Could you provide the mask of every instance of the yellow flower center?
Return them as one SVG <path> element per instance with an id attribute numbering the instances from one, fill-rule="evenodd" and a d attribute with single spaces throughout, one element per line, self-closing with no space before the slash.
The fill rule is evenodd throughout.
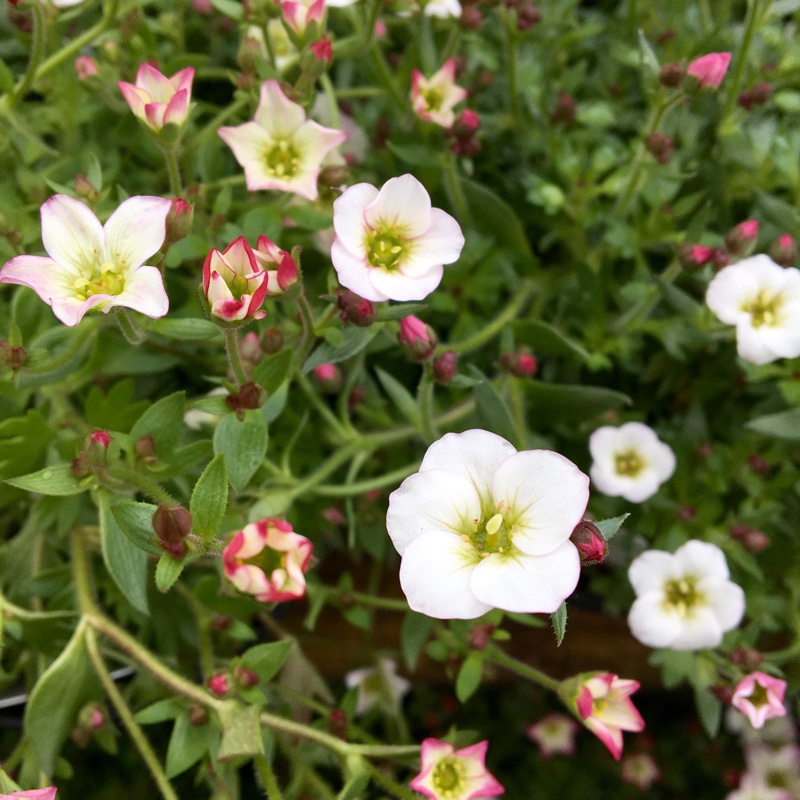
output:
<path id="1" fill-rule="evenodd" d="M 763 325 L 772 326 L 778 321 L 778 317 L 782 304 L 782 299 L 780 295 L 776 296 L 770 295 L 766 290 L 762 290 L 758 294 L 752 301 L 749 306 L 745 306 L 743 310 L 747 311 L 751 314 L 753 327 L 759 328 Z"/>
<path id="2" fill-rule="evenodd" d="M 101 294 L 116 296 L 122 293 L 125 281 L 124 277 L 116 264 L 109 262 L 87 265 L 80 270 L 80 276 L 72 282 L 72 286 L 76 291 L 76 295 L 84 300 L 94 295 Z"/>
<path id="3" fill-rule="evenodd" d="M 640 474 L 647 464 L 635 450 L 629 450 L 615 454 L 615 469 L 617 474 L 631 477 L 635 477 Z"/>
<path id="4" fill-rule="evenodd" d="M 288 140 L 282 139 L 274 142 L 264 155 L 264 159 L 267 173 L 278 178 L 291 178 L 298 172 L 299 154 Z"/>
<path id="5" fill-rule="evenodd" d="M 421 95 L 425 101 L 427 111 L 436 111 L 441 107 L 443 99 L 443 94 L 440 89 L 432 88 L 421 90 Z"/>
<path id="6" fill-rule="evenodd" d="M 665 586 L 665 599 L 664 603 L 665 607 L 674 609 L 680 614 L 685 616 L 694 606 L 701 604 L 704 600 L 704 596 L 697 588 L 697 578 L 691 575 L 668 581 Z"/>
<path id="7" fill-rule="evenodd" d="M 451 756 L 442 759 L 433 769 L 432 778 L 433 787 L 440 798 L 456 798 L 461 795 L 465 787 L 466 769 L 459 758 Z"/>
<path id="8" fill-rule="evenodd" d="M 387 230 L 369 230 L 366 235 L 365 242 L 368 263 L 372 266 L 391 271 L 398 269 L 409 249 L 409 244 L 407 239 L 400 230 L 391 229 Z"/>
<path id="9" fill-rule="evenodd" d="M 461 536 L 463 541 L 471 543 L 477 554 L 482 558 L 486 558 L 494 554 L 509 556 L 513 554 L 512 537 L 517 527 L 507 518 L 511 509 L 505 505 L 505 501 L 500 501 L 494 514 L 486 513 L 480 518 L 473 519 L 471 528 Z M 504 507 L 506 514 L 501 513 Z"/>

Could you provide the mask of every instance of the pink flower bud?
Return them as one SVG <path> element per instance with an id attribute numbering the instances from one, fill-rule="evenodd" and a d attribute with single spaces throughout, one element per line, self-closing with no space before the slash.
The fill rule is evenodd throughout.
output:
<path id="1" fill-rule="evenodd" d="M 731 527 L 730 532 L 731 537 L 740 542 L 743 547 L 749 552 L 756 553 L 766 548 L 769 544 L 769 538 L 760 530 L 745 524 L 738 524 Z"/>
<path id="2" fill-rule="evenodd" d="M 337 298 L 337 305 L 341 312 L 340 317 L 345 323 L 351 323 L 359 327 L 368 327 L 375 321 L 375 311 L 374 304 L 370 301 L 363 298 L 349 290 L 339 288 L 336 290 Z"/>
<path id="3" fill-rule="evenodd" d="M 333 56 L 332 45 L 331 41 L 324 37 L 309 45 L 309 49 L 313 54 L 316 60 L 328 65 L 331 61 Z"/>
<path id="4" fill-rule="evenodd" d="M 99 70 L 95 61 L 90 56 L 82 55 L 75 58 L 74 66 L 76 74 L 79 80 L 85 80 L 98 74 Z"/>
<path id="5" fill-rule="evenodd" d="M 193 217 L 193 208 L 184 200 L 180 198 L 176 198 L 172 200 L 172 205 L 166 219 L 166 236 L 165 240 L 167 244 L 172 244 L 188 236 L 192 229 Z"/>
<path id="6" fill-rule="evenodd" d="M 493 623 L 484 622 L 475 624 L 467 633 L 466 640 L 467 646 L 474 650 L 480 651 L 485 649 L 490 642 L 496 627 Z"/>
<path id="7" fill-rule="evenodd" d="M 732 259 L 728 253 L 723 248 L 712 248 L 711 253 L 711 260 L 714 271 L 718 271 L 731 264 Z"/>
<path id="8" fill-rule="evenodd" d="M 154 463 L 157 459 L 157 454 L 155 441 L 151 433 L 147 433 L 137 439 L 134 444 L 135 451 L 138 458 L 149 464 Z"/>
<path id="9" fill-rule="evenodd" d="M 659 132 L 655 132 L 647 137 L 645 141 L 645 147 L 656 159 L 659 163 L 664 164 L 668 163 L 674 150 L 674 141 L 672 137 Z"/>
<path id="10" fill-rule="evenodd" d="M 759 666 L 763 663 L 763 656 L 760 651 L 753 648 L 738 648 L 730 653 L 730 659 L 732 663 L 743 667 L 748 670 L 752 670 Z"/>
<path id="11" fill-rule="evenodd" d="M 313 373 L 323 391 L 327 393 L 334 394 L 340 390 L 343 382 L 341 370 L 334 364 L 327 363 L 318 366 L 313 369 Z"/>
<path id="12" fill-rule="evenodd" d="M 441 384 L 447 384 L 455 377 L 457 370 L 458 355 L 450 349 L 434 359 L 432 366 L 434 378 Z"/>
<path id="13" fill-rule="evenodd" d="M 0 361 L 10 368 L 14 373 L 18 370 L 26 363 L 28 356 L 27 351 L 21 346 L 12 346 L 6 341 L 0 341 Z"/>
<path id="14" fill-rule="evenodd" d="M 328 729 L 331 734 L 343 740 L 347 739 L 348 718 L 346 713 L 341 709 L 335 709 L 330 712 L 328 723 Z"/>
<path id="15" fill-rule="evenodd" d="M 229 685 L 228 676 L 224 673 L 217 673 L 208 679 L 207 684 L 210 691 L 220 697 L 223 697 L 229 693 Z"/>
<path id="16" fill-rule="evenodd" d="M 400 320 L 400 330 L 398 340 L 406 349 L 413 361 L 428 361 L 433 355 L 438 344 L 438 338 L 433 330 L 420 319 L 412 315 Z"/>
<path id="17" fill-rule="evenodd" d="M 536 358 L 528 352 L 521 351 L 519 352 L 502 354 L 500 358 L 500 365 L 502 369 L 516 377 L 523 378 L 528 378 L 534 376 L 538 368 L 538 363 Z"/>
<path id="18" fill-rule="evenodd" d="M 603 563 L 608 553 L 608 545 L 599 528 L 592 522 L 588 520 L 582 520 L 575 528 L 569 539 L 578 549 L 582 566 L 591 566 Z"/>
<path id="19" fill-rule="evenodd" d="M 90 433 L 90 437 L 91 441 L 102 446 L 103 448 L 107 450 L 109 446 L 111 438 L 108 431 L 99 430 Z"/>
<path id="20" fill-rule="evenodd" d="M 88 723 L 92 729 L 99 730 L 104 725 L 104 715 L 101 709 L 96 707 L 90 711 Z"/>
<path id="21" fill-rule="evenodd" d="M 226 399 L 226 403 L 242 420 L 244 411 L 260 408 L 267 401 L 267 394 L 263 387 L 252 381 L 248 381 L 239 388 L 238 392 L 229 394 Z"/>
<path id="22" fill-rule="evenodd" d="M 677 248 L 677 257 L 682 267 L 688 271 L 694 271 L 699 269 L 711 260 L 712 256 L 712 249 L 698 244 L 684 243 Z"/>
<path id="23" fill-rule="evenodd" d="M 551 112 L 550 117 L 552 123 L 563 123 L 568 126 L 575 122 L 576 114 L 576 102 L 572 96 L 564 92 L 559 92 L 558 99 L 556 104 Z"/>
<path id="24" fill-rule="evenodd" d="M 762 672 L 755 672 L 741 679 L 737 686 L 732 699 L 732 705 L 748 717 L 753 727 L 758 729 L 762 728 L 767 719 L 786 715 L 786 709 L 783 704 L 783 700 L 787 685 L 785 681 L 773 677 Z"/>
<path id="25" fill-rule="evenodd" d="M 778 264 L 785 267 L 791 266 L 797 261 L 797 244 L 791 235 L 784 233 L 779 236 L 771 245 L 769 249 L 769 256 Z"/>
<path id="26" fill-rule="evenodd" d="M 192 530 L 192 517 L 189 511 L 181 506 L 162 503 L 157 508 L 152 517 L 152 527 L 158 538 L 160 546 L 174 558 L 179 559 L 186 555 L 187 549 L 184 540 Z"/>
<path id="27" fill-rule="evenodd" d="M 269 328 L 262 333 L 260 344 L 261 350 L 268 355 L 272 355 L 283 350 L 284 340 L 282 332 L 276 328 Z"/>
<path id="28" fill-rule="evenodd" d="M 240 356 L 245 365 L 251 369 L 259 363 L 263 355 L 258 335 L 254 332 L 250 331 L 239 341 L 238 346 Z"/>
<path id="29" fill-rule="evenodd" d="M 234 674 L 238 688 L 246 689 L 254 687 L 258 685 L 260 681 L 258 673 L 251 669 L 241 666 L 235 667 Z"/>
<path id="30" fill-rule="evenodd" d="M 79 198 L 87 201 L 90 205 L 96 202 L 99 196 L 98 190 L 88 179 L 84 174 L 77 173 L 74 180 L 75 191 Z"/>
<path id="31" fill-rule="evenodd" d="M 695 85 L 704 88 L 717 89 L 721 83 L 728 69 L 731 58 L 731 53 L 724 52 L 707 54 L 691 62 L 687 69 L 687 77 L 693 78 Z"/>
<path id="32" fill-rule="evenodd" d="M 686 70 L 683 64 L 675 62 L 665 64 L 661 69 L 658 78 L 660 83 L 664 86 L 670 88 L 675 88 L 682 82 L 686 73 Z"/>
<path id="33" fill-rule="evenodd" d="M 737 225 L 726 233 L 725 238 L 725 244 L 729 252 L 734 255 L 741 257 L 745 257 L 751 253 L 755 246 L 759 228 L 759 222 L 756 220 L 748 220 Z"/>

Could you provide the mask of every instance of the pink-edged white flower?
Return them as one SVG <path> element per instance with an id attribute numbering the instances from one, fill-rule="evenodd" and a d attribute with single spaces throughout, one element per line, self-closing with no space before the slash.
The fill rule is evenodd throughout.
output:
<path id="1" fill-rule="evenodd" d="M 398 709 L 402 700 L 411 688 L 411 682 L 397 674 L 397 662 L 389 658 L 380 658 L 376 666 L 358 669 L 348 672 L 345 676 L 345 684 L 348 689 L 358 688 L 356 715 L 360 716 L 374 706 L 379 705 L 392 712 Z"/>
<path id="2" fill-rule="evenodd" d="M 266 236 L 261 234 L 257 241 L 256 247 L 253 251 L 257 264 L 267 275 L 267 296 L 279 296 L 288 290 L 297 282 L 299 275 L 299 268 L 289 252 L 281 249 Z"/>
<path id="3" fill-rule="evenodd" d="M 305 33 L 306 29 L 312 22 L 321 25 L 324 17 L 326 5 L 325 0 L 284 0 L 281 4 L 283 18 L 287 25 L 296 33 L 301 36 Z"/>
<path id="4" fill-rule="evenodd" d="M 306 594 L 305 573 L 309 567 L 313 546 L 309 539 L 294 532 L 292 526 L 286 521 L 271 518 L 249 524 L 232 535 L 224 549 L 222 556 L 225 576 L 241 592 L 253 595 L 261 602 L 280 602 L 302 597 Z"/>
<path id="5" fill-rule="evenodd" d="M 445 127 L 451 127 L 455 121 L 454 107 L 468 96 L 467 90 L 455 84 L 456 61 L 452 58 L 447 60 L 441 68 L 428 79 L 417 69 L 412 70 L 410 95 L 413 110 L 421 119 L 433 122 Z"/>
<path id="6" fill-rule="evenodd" d="M 708 54 L 693 61 L 687 67 L 686 74 L 695 79 L 700 87 L 715 89 L 719 87 L 728 69 L 732 53 L 726 52 Z"/>
<path id="7" fill-rule="evenodd" d="M 91 308 L 106 313 L 114 306 L 125 306 L 155 319 L 167 314 L 169 303 L 160 272 L 156 267 L 143 265 L 145 261 L 158 252 L 165 240 L 166 220 L 172 201 L 160 197 L 138 196 L 125 200 L 103 226 L 86 204 L 66 195 L 54 195 L 41 206 L 42 238 L 48 257 L 21 255 L 9 260 L 0 271 L 0 282 L 27 286 L 52 308 L 56 317 L 67 326 L 74 327 Z"/>
<path id="8" fill-rule="evenodd" d="M 768 718 L 786 716 L 786 709 L 783 704 L 783 700 L 787 686 L 786 682 L 762 672 L 756 671 L 742 678 L 737 685 L 731 702 L 733 706 L 746 716 L 754 728 L 761 728 Z"/>
<path id="9" fill-rule="evenodd" d="M 611 673 L 597 673 L 579 677 L 576 691 L 574 681 L 568 682 L 570 696 L 564 698 L 569 706 L 574 709 L 578 717 L 589 730 L 596 735 L 608 749 L 616 760 L 620 759 L 623 747 L 623 731 L 639 732 L 644 729 L 645 723 L 629 696 L 639 689 L 640 685 L 636 680 L 622 679 Z"/>
<path id="10" fill-rule="evenodd" d="M 639 753 L 626 756 L 621 763 L 620 773 L 623 781 L 635 786 L 643 791 L 649 790 L 654 782 L 660 778 L 660 771 L 655 760 L 649 753 Z"/>
<path id="11" fill-rule="evenodd" d="M 410 783 L 411 788 L 427 797 L 436 800 L 471 800 L 475 798 L 495 797 L 504 794 L 504 788 L 486 768 L 485 763 L 488 740 L 456 751 L 451 744 L 432 738 L 426 738 L 421 745 L 421 771 Z"/>
<path id="12" fill-rule="evenodd" d="M 581 519 L 589 498 L 589 480 L 571 461 L 553 451 L 539 450 L 517 452 L 506 439 L 481 429 L 447 434 L 428 448 L 419 470 L 390 495 L 386 529 L 401 557 L 400 583 L 412 609 L 436 618 L 475 618 L 496 607 L 513 612 L 554 612 L 576 587 L 580 570 L 579 552 L 569 539 L 574 527 Z"/>
<path id="13" fill-rule="evenodd" d="M 259 266 L 252 249 L 243 237 L 238 237 L 223 252 L 213 249 L 208 253 L 203 266 L 203 287 L 212 315 L 229 322 L 246 319 L 252 317 L 259 318 L 264 316 L 264 312 L 258 312 L 267 294 L 267 273 Z"/>
<path id="14" fill-rule="evenodd" d="M 0 795 L 0 800 L 5 800 L 9 798 L 17 798 L 20 800 L 55 800 L 57 791 L 57 787 L 46 787 L 48 788 L 26 790 Z"/>
<path id="15" fill-rule="evenodd" d="M 670 447 L 661 441 L 653 430 L 643 423 L 631 422 L 618 427 L 605 426 L 598 429 L 590 436 L 589 447 L 593 462 L 590 472 L 593 485 L 602 493 L 611 496 L 621 496 L 629 502 L 643 502 L 655 494 L 662 483 L 669 479 L 675 470 L 676 462 L 674 453 Z"/>
<path id="16" fill-rule="evenodd" d="M 794 800 L 794 796 L 784 788 L 771 786 L 757 777 L 750 775 L 745 775 L 742 780 L 737 790 L 727 795 L 725 800 Z"/>
<path id="17" fill-rule="evenodd" d="M 745 750 L 747 769 L 747 775 L 767 785 L 784 788 L 792 799 L 800 796 L 800 746 L 794 743 L 789 744 L 776 748 L 767 746 L 762 742 L 749 744 Z"/>
<path id="18" fill-rule="evenodd" d="M 154 131 L 160 131 L 164 125 L 173 124 L 181 127 L 187 119 L 191 98 L 194 68 L 188 67 L 181 70 L 168 79 L 157 69 L 145 62 L 141 64 L 137 72 L 135 84 L 119 81 L 118 86 L 135 116 L 143 121 Z"/>
<path id="19" fill-rule="evenodd" d="M 766 364 L 781 358 L 793 358 L 800 355 L 800 269 L 779 267 L 768 255 L 760 254 L 743 260 L 720 271 L 710 283 L 706 295 L 706 303 L 720 321 L 736 326 L 737 353 L 744 360 L 757 364 Z"/>
<path id="20" fill-rule="evenodd" d="M 238 162 L 244 168 L 247 188 L 251 190 L 271 189 L 295 193 L 313 201 L 318 196 L 317 181 L 322 162 L 330 151 L 345 140 L 346 136 L 342 131 L 326 128 L 308 119 L 303 108 L 286 97 L 276 80 L 267 80 L 261 86 L 259 103 L 253 121 L 234 127 L 220 127 L 217 132 L 232 150 Z"/>
<path id="21" fill-rule="evenodd" d="M 464 244 L 464 236 L 456 220 L 444 211 L 431 207 L 430 197 L 422 184 L 409 173 L 387 181 L 380 190 L 368 183 L 359 183 L 346 190 L 334 203 L 334 227 L 336 234 L 331 251 L 331 258 L 341 284 L 366 299 L 374 301 L 423 299 L 439 285 L 444 271 L 443 265 L 455 262 L 459 257 Z"/>
<path id="22" fill-rule="evenodd" d="M 742 588 L 729 580 L 729 572 L 724 554 L 716 545 L 692 539 L 672 554 L 657 550 L 649 550 L 637 557 L 629 567 L 628 576 L 637 596 L 628 616 L 628 622 L 633 636 L 648 647 L 681 650 L 696 650 L 715 647 L 720 644 L 723 634 L 739 625 L 745 610 L 745 597 Z"/>
<path id="23" fill-rule="evenodd" d="M 526 726 L 525 730 L 526 736 L 537 744 L 541 755 L 545 758 L 550 758 L 554 755 L 559 754 L 571 756 L 576 753 L 575 738 L 579 726 L 574 719 L 563 714 L 554 712 L 549 714 L 538 722 Z"/>

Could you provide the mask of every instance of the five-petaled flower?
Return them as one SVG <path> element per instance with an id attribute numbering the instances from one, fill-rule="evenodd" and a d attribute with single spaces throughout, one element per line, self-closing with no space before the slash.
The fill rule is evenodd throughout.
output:
<path id="1" fill-rule="evenodd" d="M 496 607 L 513 612 L 554 612 L 574 590 L 581 570 L 578 551 L 569 539 L 576 524 L 581 520 L 589 498 L 589 479 L 571 461 L 553 451 L 539 450 L 518 452 L 506 439 L 484 430 L 470 430 L 460 434 L 448 433 L 430 446 L 417 473 L 407 478 L 391 495 L 386 528 L 401 557 L 400 582 L 412 609 L 436 618 L 475 618 Z"/>
<path id="2" fill-rule="evenodd" d="M 690 62 L 685 73 L 694 79 L 700 87 L 714 89 L 719 87 L 728 69 L 732 53 L 726 52 L 708 54 Z"/>
<path id="3" fill-rule="evenodd" d="M 396 713 L 404 696 L 411 690 L 411 682 L 397 674 L 397 662 L 389 658 L 380 658 L 376 666 L 363 668 L 348 672 L 345 676 L 345 684 L 349 690 L 357 687 L 358 693 L 356 716 L 361 716 L 373 706 L 378 705 L 391 713 Z"/>
<path id="4" fill-rule="evenodd" d="M 135 84 L 119 81 L 118 86 L 134 115 L 155 131 L 160 131 L 165 125 L 172 124 L 182 126 L 186 121 L 189 111 L 194 73 L 194 67 L 183 68 L 169 79 L 150 64 L 143 62 L 138 69 Z"/>
<path id="5" fill-rule="evenodd" d="M 628 575 L 637 597 L 629 613 L 628 622 L 634 637 L 649 647 L 688 650 L 716 647 L 722 640 L 723 633 L 736 627 L 744 616 L 745 598 L 742 588 L 729 580 L 729 572 L 724 554 L 716 545 L 692 539 L 672 554 L 657 550 L 646 551 L 630 564 Z"/>
<path id="6" fill-rule="evenodd" d="M 172 201 L 160 197 L 142 196 L 132 197 L 123 202 L 103 226 L 86 204 L 66 195 L 54 195 L 41 206 L 42 238 L 48 257 L 21 255 L 9 260 L 0 271 L 0 281 L 29 287 L 52 308 L 56 317 L 67 326 L 75 326 L 91 308 L 107 313 L 114 306 L 125 306 L 154 318 L 167 314 L 169 303 L 159 270 L 153 266 L 144 266 L 145 261 L 159 251 L 164 242 L 166 220 Z"/>
<path id="7" fill-rule="evenodd" d="M 563 714 L 554 712 L 549 714 L 537 723 L 533 723 L 525 727 L 526 736 L 537 744 L 542 757 L 549 758 L 557 754 L 574 755 L 576 751 L 575 742 L 575 735 L 579 729 L 578 724 L 571 718 Z"/>
<path id="8" fill-rule="evenodd" d="M 762 728 L 767 719 L 786 715 L 786 709 L 783 704 L 783 700 L 787 686 L 786 682 L 762 672 L 756 671 L 742 678 L 737 685 L 731 702 L 733 706 L 746 715 L 754 728 Z"/>
<path id="9" fill-rule="evenodd" d="M 776 264 L 768 255 L 760 254 L 743 260 L 720 271 L 710 283 L 706 295 L 706 302 L 710 309 L 722 322 L 736 326 L 737 353 L 740 357 L 755 364 L 766 364 L 781 358 L 793 358 L 800 355 L 800 270 L 792 267 L 784 268 Z"/>
<path id="10" fill-rule="evenodd" d="M 380 190 L 368 183 L 359 183 L 346 190 L 334 203 L 334 225 L 336 236 L 331 249 L 331 258 L 341 284 L 370 301 L 403 300 L 421 300 L 437 288 L 443 276 L 443 265 L 456 262 L 464 245 L 464 236 L 456 220 L 444 211 L 431 207 L 431 200 L 423 185 L 409 173 L 386 182 Z"/>
<path id="11" fill-rule="evenodd" d="M 643 423 L 631 422 L 618 427 L 605 426 L 594 431 L 589 440 L 589 447 L 593 460 L 590 472 L 592 483 L 602 493 L 611 496 L 621 496 L 630 502 L 643 502 L 656 493 L 660 485 L 672 476 L 676 464 L 675 455 L 669 446 L 659 440 L 655 432 Z"/>
<path id="12" fill-rule="evenodd" d="M 644 729 L 645 723 L 629 696 L 639 689 L 640 684 L 636 680 L 622 679 L 612 673 L 596 673 L 582 676 L 562 684 L 562 695 L 569 706 L 588 729 L 593 732 L 608 749 L 616 760 L 620 759 L 623 747 L 623 731 L 639 732 Z"/>
<path id="13" fill-rule="evenodd" d="M 485 763 L 488 740 L 456 751 L 451 744 L 432 738 L 426 738 L 421 745 L 421 771 L 410 783 L 411 788 L 429 798 L 436 800 L 472 800 L 473 798 L 496 797 L 504 793 L 504 788 L 486 768 Z"/>
<path id="14" fill-rule="evenodd" d="M 276 80 L 267 80 L 261 86 L 259 103 L 253 121 L 234 127 L 220 127 L 217 132 L 232 150 L 236 159 L 244 169 L 247 188 L 251 190 L 279 190 L 298 194 L 310 200 L 316 199 L 318 195 L 317 181 L 321 165 L 327 154 L 346 139 L 346 134 L 342 131 L 324 127 L 307 118 L 303 108 L 286 97 Z"/>
<path id="15" fill-rule="evenodd" d="M 455 83 L 456 61 L 452 58 L 447 60 L 441 68 L 428 79 L 417 69 L 412 70 L 410 95 L 413 110 L 421 119 L 433 122 L 445 127 L 451 127 L 455 121 L 454 106 L 467 97 L 467 91 Z"/>
<path id="16" fill-rule="evenodd" d="M 324 17 L 326 5 L 325 0 L 284 0 L 281 5 L 284 22 L 297 34 L 303 36 L 311 23 L 316 23 L 315 30 L 321 25 Z"/>
<path id="17" fill-rule="evenodd" d="M 253 595 L 261 602 L 279 602 L 304 597 L 306 590 L 304 574 L 309 567 L 313 546 L 309 539 L 294 532 L 292 526 L 286 521 L 272 518 L 249 524 L 232 535 L 224 549 L 222 556 L 225 575 L 240 592 Z"/>

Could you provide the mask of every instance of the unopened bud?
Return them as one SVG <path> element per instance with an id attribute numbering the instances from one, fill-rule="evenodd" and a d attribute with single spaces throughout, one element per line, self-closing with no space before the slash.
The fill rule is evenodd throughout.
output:
<path id="1" fill-rule="evenodd" d="M 207 724 L 208 720 L 208 713 L 206 709 L 199 705 L 192 703 L 189 707 L 189 718 L 190 724 L 194 727 L 201 727 Z"/>
<path id="2" fill-rule="evenodd" d="M 674 141 L 672 137 L 659 132 L 655 132 L 648 136 L 645 142 L 645 147 L 656 159 L 659 163 L 664 164 L 668 163 L 674 150 Z"/>
<path id="3" fill-rule="evenodd" d="M 696 516 L 697 512 L 696 507 L 689 505 L 681 505 L 678 511 L 678 517 L 681 521 L 686 522 L 690 521 Z"/>
<path id="4" fill-rule="evenodd" d="M 330 733 L 337 738 L 344 740 L 347 738 L 348 718 L 346 713 L 341 709 L 335 709 L 330 712 L 328 723 L 328 728 Z"/>
<path id="5" fill-rule="evenodd" d="M 678 62 L 664 64 L 659 72 L 658 79 L 663 86 L 670 88 L 674 88 L 680 85 L 684 78 L 686 70 L 684 65 Z"/>
<path id="6" fill-rule="evenodd" d="M 471 109 L 464 109 L 459 115 L 449 132 L 457 138 L 466 140 L 471 138 L 480 127 L 480 118 L 478 114 Z"/>
<path id="7" fill-rule="evenodd" d="M 164 548 L 170 555 L 177 559 L 184 557 L 188 551 L 183 539 L 192 531 L 192 517 L 189 511 L 181 506 L 161 503 L 153 514 L 152 519 L 152 526 L 158 538 L 160 546 Z"/>
<path id="8" fill-rule="evenodd" d="M 761 652 L 754 648 L 741 647 L 743 648 L 738 648 L 731 652 L 730 659 L 732 663 L 741 666 L 749 672 L 754 670 L 763 663 L 764 658 Z"/>
<path id="9" fill-rule="evenodd" d="M 731 537 L 740 542 L 743 547 L 750 553 L 758 553 L 769 545 L 769 539 L 762 531 L 745 524 L 738 524 L 731 527 L 730 532 Z"/>
<path id="10" fill-rule="evenodd" d="M 712 256 L 712 249 L 701 245 L 686 242 L 678 246 L 676 254 L 679 262 L 682 268 L 688 271 L 694 271 L 699 269 L 711 260 Z"/>
<path id="11" fill-rule="evenodd" d="M 79 80 L 84 81 L 98 74 L 99 70 L 95 61 L 91 57 L 84 55 L 76 57 L 74 64 L 76 74 Z"/>
<path id="12" fill-rule="evenodd" d="M 466 645 L 472 649 L 480 651 L 486 649 L 497 626 L 491 623 L 485 622 L 483 623 L 478 623 L 471 628 L 467 633 L 466 638 Z"/>
<path id="13" fill-rule="evenodd" d="M 550 117 L 552 123 L 563 123 L 567 125 L 574 123 L 576 116 L 576 102 L 572 96 L 564 92 L 559 92 L 558 99 L 555 106 L 551 112 Z"/>
<path id="14" fill-rule="evenodd" d="M 463 8 L 459 21 L 461 26 L 468 30 L 476 30 L 483 24 L 484 20 L 483 16 L 479 10 L 473 6 L 467 6 Z"/>
<path id="15" fill-rule="evenodd" d="M 246 689 L 254 687 L 258 685 L 260 681 L 259 674 L 252 669 L 240 666 L 235 668 L 234 674 L 237 685 L 239 688 Z"/>
<path id="16" fill-rule="evenodd" d="M 760 455 L 752 452 L 747 458 L 748 464 L 753 473 L 760 476 L 766 475 L 769 471 L 770 467 L 769 462 Z"/>
<path id="17" fill-rule="evenodd" d="M 711 260 L 712 266 L 715 271 L 718 271 L 731 264 L 732 260 L 729 254 L 722 248 L 712 248 L 711 255 Z"/>
<path id="18" fill-rule="evenodd" d="M 438 338 L 433 329 L 418 318 L 412 315 L 401 319 L 398 340 L 413 361 L 421 362 L 429 360 L 433 355 L 438 344 Z"/>
<path id="19" fill-rule="evenodd" d="M 246 368 L 250 371 L 259 363 L 263 355 L 258 336 L 255 332 L 249 331 L 238 343 L 238 347 L 240 356 Z"/>
<path id="20" fill-rule="evenodd" d="M 263 30 L 257 26 L 248 27 L 245 35 L 239 47 L 236 58 L 237 63 L 243 72 L 251 75 L 256 73 L 260 65 L 266 62 L 269 57 L 267 49 Z"/>
<path id="21" fill-rule="evenodd" d="M 349 181 L 350 171 L 346 165 L 340 164 L 338 165 L 328 165 L 322 168 L 319 173 L 318 182 L 321 186 L 331 188 L 338 188 Z"/>
<path id="22" fill-rule="evenodd" d="M 238 392 L 229 394 L 226 400 L 227 405 L 241 417 L 244 411 L 260 408 L 267 401 L 267 394 L 263 387 L 252 381 L 248 381 L 239 388 Z"/>
<path id="23" fill-rule="evenodd" d="M 174 198 L 171 207 L 166 219 L 166 235 L 165 242 L 170 245 L 185 238 L 191 232 L 193 221 L 193 209 L 191 205 L 181 198 Z"/>
<path id="24" fill-rule="evenodd" d="M 523 0 L 517 6 L 517 26 L 518 30 L 523 31 L 527 30 L 540 22 L 540 13 L 538 7 L 533 3 L 528 0 Z"/>
<path id="25" fill-rule="evenodd" d="M 338 392 L 341 388 L 343 383 L 343 379 L 341 371 L 337 365 L 328 363 L 317 366 L 313 369 L 313 373 L 321 388 L 325 393 L 334 394 Z"/>
<path id="26" fill-rule="evenodd" d="M 770 246 L 769 251 L 769 256 L 778 264 L 785 267 L 794 265 L 797 259 L 797 245 L 794 239 L 791 235 L 784 233 L 777 238 Z"/>
<path id="27" fill-rule="evenodd" d="M 351 412 L 366 399 L 366 390 L 360 386 L 354 386 L 348 397 L 348 408 Z"/>
<path id="28" fill-rule="evenodd" d="M 223 697 L 229 693 L 229 683 L 227 673 L 217 673 L 208 679 L 207 684 L 210 691 L 219 697 Z"/>
<path id="29" fill-rule="evenodd" d="M 351 323 L 359 327 L 368 327 L 375 321 L 375 311 L 374 304 L 370 301 L 363 298 L 349 290 L 343 289 L 336 289 L 337 305 L 341 312 L 340 319 L 346 323 Z"/>
<path id="30" fill-rule="evenodd" d="M 104 450 L 108 449 L 111 439 L 109 432 L 102 430 L 97 430 L 90 433 L 89 437 L 92 442 L 101 446 Z"/>
<path id="31" fill-rule="evenodd" d="M 331 61 L 333 56 L 332 45 L 331 41 L 324 37 L 309 45 L 309 49 L 313 54 L 316 60 L 328 65 Z"/>
<path id="32" fill-rule="evenodd" d="M 212 630 L 219 631 L 224 631 L 229 629 L 233 619 L 228 615 L 221 614 L 213 617 L 209 625 Z"/>
<path id="33" fill-rule="evenodd" d="M 433 374 L 436 381 L 442 384 L 447 384 L 454 378 L 457 372 L 458 355 L 450 349 L 434 359 L 432 366 Z"/>
<path id="34" fill-rule="evenodd" d="M 538 363 L 535 357 L 529 353 L 521 351 L 510 353 L 503 353 L 500 358 L 500 365 L 503 370 L 518 378 L 528 378 L 533 376 L 536 372 L 538 367 Z"/>
<path id="35" fill-rule="evenodd" d="M 0 341 L 0 360 L 14 372 L 18 371 L 26 362 L 28 357 L 27 351 L 21 346 L 12 346 L 6 341 Z"/>
<path id="36" fill-rule="evenodd" d="M 148 464 L 153 463 L 157 460 L 156 446 L 152 434 L 148 433 L 138 438 L 134 443 L 134 447 L 138 458 Z"/>
<path id="37" fill-rule="evenodd" d="M 579 551 L 582 566 L 591 566 L 603 563 L 608 554 L 608 545 L 599 528 L 592 522 L 588 520 L 582 520 L 574 529 L 570 539 Z"/>
<path id="38" fill-rule="evenodd" d="M 91 204 L 97 201 L 99 194 L 98 190 L 88 179 L 85 175 L 79 173 L 75 175 L 74 184 L 76 195 Z"/>
<path id="39" fill-rule="evenodd" d="M 725 244 L 729 252 L 734 255 L 741 257 L 745 257 L 751 253 L 755 246 L 759 229 L 759 224 L 757 220 L 748 220 L 737 225 L 726 233 L 725 238 Z"/>
<path id="40" fill-rule="evenodd" d="M 270 355 L 276 354 L 282 350 L 284 345 L 284 340 L 282 332 L 276 328 L 269 328 L 262 333 L 260 344 L 261 349 L 265 354 Z"/>
<path id="41" fill-rule="evenodd" d="M 724 704 L 729 705 L 732 701 L 735 689 L 731 686 L 717 685 L 712 685 L 710 688 L 711 692 Z"/>

